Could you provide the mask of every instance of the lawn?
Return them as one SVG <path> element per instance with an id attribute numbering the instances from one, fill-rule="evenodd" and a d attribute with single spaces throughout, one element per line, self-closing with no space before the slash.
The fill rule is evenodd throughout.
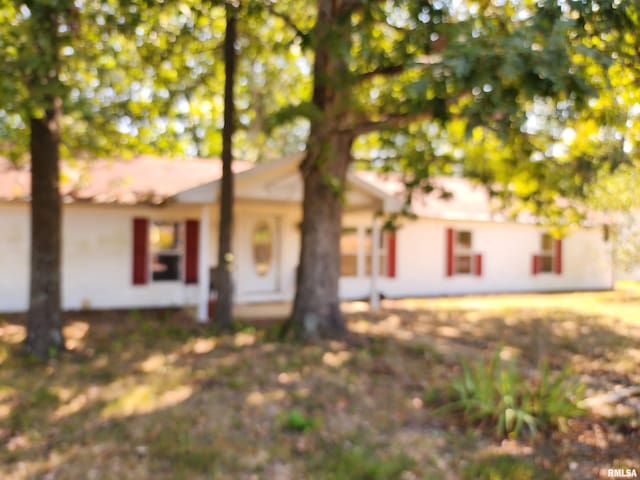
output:
<path id="1" fill-rule="evenodd" d="M 585 386 L 588 398 L 640 384 L 640 287 L 627 282 L 613 292 L 494 296 L 384 301 L 384 310 L 374 314 L 362 311 L 356 303 L 344 305 L 350 332 L 346 341 L 329 341 L 306 345 L 276 342 L 273 327 L 246 326 L 234 334 L 218 335 L 209 327 L 196 325 L 182 312 L 131 312 L 127 314 L 68 314 L 65 330 L 69 352 L 46 367 L 17 355 L 25 332 L 19 317 L 4 316 L 0 321 L 0 478 L 23 479 L 180 479 L 205 478 L 228 479 L 569 479 L 606 478 L 608 468 L 637 468 L 640 475 L 640 404 L 638 395 L 594 404 L 583 416 L 563 422 L 560 428 L 501 439 L 490 424 L 469 425 L 458 415 L 431 403 L 430 393 L 444 389 L 459 372 L 462 358 L 476 365 L 502 348 L 502 356 L 514 359 L 526 376 L 545 360 L 555 372 L 569 367 L 571 379 Z"/>

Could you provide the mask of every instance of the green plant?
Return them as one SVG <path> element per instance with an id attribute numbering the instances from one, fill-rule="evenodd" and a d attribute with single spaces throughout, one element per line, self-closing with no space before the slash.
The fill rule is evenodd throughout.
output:
<path id="1" fill-rule="evenodd" d="M 540 380 L 532 381 L 520 373 L 515 361 L 502 362 L 499 348 L 488 362 L 481 362 L 471 366 L 465 358 L 461 362 L 461 374 L 453 379 L 449 387 L 449 397 L 443 408 L 463 413 L 466 422 L 472 424 L 493 424 L 499 436 L 518 436 L 525 427 L 534 436 L 539 428 L 558 425 L 561 419 L 579 416 L 582 412 L 576 404 L 582 394 L 582 387 L 569 381 L 570 371 L 566 370 L 558 374 L 552 373 L 547 364 L 542 364 L 535 376 Z M 431 401 L 435 395 L 427 393 L 424 398 Z"/>
<path id="2" fill-rule="evenodd" d="M 285 429 L 298 432 L 308 432 L 316 429 L 319 425 L 319 419 L 305 415 L 301 412 L 299 410 L 293 409 L 285 416 L 281 423 Z"/>
<path id="3" fill-rule="evenodd" d="M 584 410 L 576 404 L 583 399 L 585 389 L 584 385 L 579 383 L 570 381 L 570 371 L 568 368 L 559 374 L 554 375 L 551 371 L 547 362 L 544 362 L 541 367 L 540 378 L 539 383 L 532 388 L 530 400 L 534 411 L 542 424 L 556 426 L 562 419 L 576 417 L 584 414 Z"/>

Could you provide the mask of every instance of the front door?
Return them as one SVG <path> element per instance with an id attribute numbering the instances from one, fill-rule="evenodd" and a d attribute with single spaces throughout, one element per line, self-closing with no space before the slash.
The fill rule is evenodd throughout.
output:
<path id="1" fill-rule="evenodd" d="M 280 219 L 276 216 L 244 216 L 244 227 L 239 239 L 244 245 L 240 251 L 245 253 L 244 258 L 237 259 L 242 264 L 241 271 L 242 275 L 240 279 L 242 290 L 248 293 L 266 293 L 279 291 L 280 269 Z"/>

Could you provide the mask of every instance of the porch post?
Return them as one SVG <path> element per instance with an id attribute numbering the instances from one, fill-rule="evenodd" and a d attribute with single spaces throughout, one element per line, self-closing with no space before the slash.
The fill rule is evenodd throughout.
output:
<path id="1" fill-rule="evenodd" d="M 210 282 L 209 273 L 209 236 L 210 228 L 209 205 L 202 205 L 200 216 L 199 243 L 199 252 L 198 279 L 199 279 L 197 320 L 203 323 L 208 321 L 209 286 Z"/>
<path id="2" fill-rule="evenodd" d="M 371 267 L 370 300 L 370 310 L 378 310 L 380 306 L 380 295 L 378 289 L 379 268 L 380 256 L 380 238 L 381 232 L 380 225 L 380 221 L 378 217 L 374 215 L 371 234 L 371 243 L 372 247 L 371 256 Z"/>

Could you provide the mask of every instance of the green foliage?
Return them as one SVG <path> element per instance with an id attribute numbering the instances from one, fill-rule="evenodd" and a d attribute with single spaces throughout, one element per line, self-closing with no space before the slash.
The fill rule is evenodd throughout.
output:
<path id="1" fill-rule="evenodd" d="M 130 0 L 125 3 L 107 0 L 79 4 L 67 0 L 59 2 L 0 2 L 0 64 L 6 67 L 0 79 L 0 144 L 3 154 L 19 163 L 28 149 L 26 131 L 30 114 L 41 115 L 41 98 L 56 94 L 63 98 L 63 158 L 91 154 L 103 156 L 150 152 L 205 156 L 218 155 L 221 149 L 222 81 L 223 71 L 220 52 L 224 31 L 224 3 L 193 0 L 160 4 L 143 0 Z M 292 98 L 302 102 L 310 94 L 310 77 L 304 74 L 305 57 L 289 28 L 261 4 L 254 3 L 241 5 L 237 102 L 239 131 L 236 139 L 238 154 L 247 160 L 257 160 L 297 150 L 305 132 L 304 124 L 298 124 L 294 131 L 275 130 L 268 137 L 266 124 L 270 115 L 289 104 Z M 313 12 L 305 11 L 290 17 L 304 26 Z"/>
<path id="2" fill-rule="evenodd" d="M 489 361 L 476 363 L 471 367 L 466 359 L 461 362 L 461 374 L 450 383 L 450 397 L 443 408 L 462 413 L 466 422 L 472 425 L 487 424 L 493 425 L 498 436 L 517 436 L 526 428 L 530 434 L 535 435 L 539 428 L 559 427 L 564 419 L 578 416 L 584 413 L 577 405 L 583 393 L 583 386 L 571 382 L 569 369 L 559 373 L 552 372 L 546 364 L 542 364 L 536 373 L 537 378 L 530 379 L 521 374 L 515 361 L 502 362 L 499 349 Z M 431 400 L 440 398 L 439 392 L 428 392 L 426 399 Z"/>
<path id="3" fill-rule="evenodd" d="M 549 366 L 545 361 L 541 368 L 541 375 L 539 381 L 531 390 L 529 399 L 532 409 L 541 425 L 548 425 L 554 427 L 561 426 L 564 419 L 581 416 L 586 412 L 578 407 L 577 403 L 583 399 L 585 388 L 583 384 L 575 382 L 570 379 L 570 372 L 568 368 L 558 374 L 554 375 Z"/>
<path id="4" fill-rule="evenodd" d="M 640 258 L 640 222 L 638 216 L 638 211 L 640 203 L 636 190 L 640 180 L 640 158 L 636 158 L 632 163 L 622 165 L 614 173 L 601 172 L 594 183 L 589 187 L 587 195 L 590 206 L 606 215 L 607 221 L 609 222 L 608 231 L 613 248 L 615 265 L 621 271 L 631 272 L 638 264 L 638 258 Z M 636 133 L 637 137 L 636 142 L 640 139 L 640 111 L 636 119 L 637 124 Z"/>
<path id="5" fill-rule="evenodd" d="M 320 420 L 314 417 L 308 416 L 296 409 L 293 409 L 286 414 L 281 420 L 281 424 L 284 429 L 296 432 L 309 432 L 318 428 L 320 424 Z"/>
<path id="6" fill-rule="evenodd" d="M 464 470 L 463 475 L 463 479 L 468 480 L 534 480 L 543 478 L 549 480 L 559 478 L 550 471 L 542 471 L 537 467 L 528 459 L 507 455 L 499 455 L 497 456 L 491 456 L 471 462 Z"/>

